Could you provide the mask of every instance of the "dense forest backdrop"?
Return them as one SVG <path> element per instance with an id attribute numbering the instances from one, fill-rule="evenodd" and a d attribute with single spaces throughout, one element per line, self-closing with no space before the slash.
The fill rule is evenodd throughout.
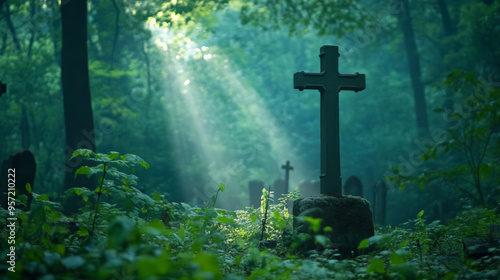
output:
<path id="1" fill-rule="evenodd" d="M 356 93 L 340 92 L 341 167 L 343 179 L 355 174 L 361 178 L 369 200 L 374 182 L 381 177 L 389 182 L 387 222 L 398 223 L 425 209 L 435 219 L 450 217 L 465 205 L 496 205 L 500 196 L 499 152 L 500 20 L 500 1 L 412 1 L 406 0 L 370 1 L 291 0 L 287 1 L 169 1 L 89 0 L 85 17 L 70 17 L 81 12 L 67 8 L 82 0 L 0 0 L 0 82 L 7 84 L 7 93 L 0 97 L 0 158 L 5 159 L 16 149 L 30 149 L 38 161 L 34 190 L 55 197 L 69 187 L 64 178 L 75 171 L 65 160 L 75 148 L 95 148 L 68 144 L 68 123 L 90 123 L 92 129 L 70 125 L 85 140 L 94 141 L 97 152 L 114 151 L 139 155 L 151 165 L 148 170 L 137 170 L 141 190 L 166 194 L 169 200 L 202 203 L 209 199 L 223 182 L 227 189 L 217 202 L 218 208 L 239 209 L 249 205 L 248 181 L 259 179 L 269 185 L 285 175 L 281 167 L 288 159 L 294 167 L 290 177 L 291 190 L 303 181 L 319 179 L 319 93 L 311 91 L 300 92 L 293 89 L 292 74 L 299 71 L 319 72 L 319 48 L 323 45 L 339 45 L 339 73 L 366 73 L 366 90 Z M 64 52 L 63 33 L 70 37 L 83 23 L 87 28 L 86 44 L 88 59 L 78 55 L 80 63 L 87 62 L 91 99 L 91 116 L 79 111 L 81 103 L 65 104 L 63 96 L 86 94 L 83 87 L 62 81 L 77 67 L 66 60 L 76 58 Z M 77 82 L 86 77 L 78 74 L 72 78 Z M 84 44 L 75 43 L 75 48 L 83 48 Z"/>

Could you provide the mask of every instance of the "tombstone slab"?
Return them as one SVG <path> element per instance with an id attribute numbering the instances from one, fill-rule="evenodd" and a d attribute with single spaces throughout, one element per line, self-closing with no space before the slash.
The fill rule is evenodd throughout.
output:
<path id="1" fill-rule="evenodd" d="M 274 202 L 275 204 L 279 203 L 279 199 L 284 196 L 287 192 L 287 189 L 285 180 L 281 179 L 276 179 L 273 185 L 274 195 Z"/>
<path id="2" fill-rule="evenodd" d="M 250 202 L 250 206 L 253 206 L 254 208 L 258 208 L 261 206 L 261 202 L 262 190 L 264 187 L 264 182 L 259 180 L 251 180 L 253 181 L 249 181 L 249 186 Z"/>
<path id="3" fill-rule="evenodd" d="M 363 187 L 361 181 L 357 176 L 353 175 L 349 177 L 348 178 L 344 185 L 344 194 L 349 195 L 363 197 Z"/>
<path id="4" fill-rule="evenodd" d="M 305 216 L 322 219 L 321 229 L 327 226 L 331 227 L 332 231 L 318 233 L 327 236 L 331 242 L 333 247 L 339 250 L 339 253 L 344 257 L 351 257 L 353 253 L 358 254 L 358 246 L 361 241 L 374 235 L 374 230 L 369 202 L 365 199 L 358 197 L 348 195 L 344 196 L 333 196 L 319 195 L 296 200 L 293 205 L 294 227 L 300 233 L 307 233 L 311 234 L 308 224 L 300 221 L 297 217 Z M 304 248 L 306 251 L 316 249 L 316 245 L 310 243 L 308 248 Z"/>
<path id="5" fill-rule="evenodd" d="M 32 202 L 32 194 L 27 191 L 26 184 L 30 183 L 32 191 L 33 189 L 36 168 L 36 164 L 34 156 L 29 150 L 21 150 L 20 151 L 13 153 L 8 159 L 3 161 L 1 174 L 0 191 L 0 205 L 7 210 L 8 192 L 8 182 L 13 182 L 8 180 L 7 178 L 14 179 L 15 191 L 15 198 L 18 198 L 22 195 L 26 195 L 28 199 L 26 205 L 16 205 L 16 208 L 25 211 L 29 210 Z M 13 172 L 9 172 L 9 168 L 15 171 Z M 8 174 L 14 174 L 13 178 Z"/>
<path id="6" fill-rule="evenodd" d="M 298 189 L 301 193 L 303 198 L 318 195 L 320 194 L 320 181 L 318 180 L 307 180 L 309 181 L 304 181 L 299 184 Z"/>

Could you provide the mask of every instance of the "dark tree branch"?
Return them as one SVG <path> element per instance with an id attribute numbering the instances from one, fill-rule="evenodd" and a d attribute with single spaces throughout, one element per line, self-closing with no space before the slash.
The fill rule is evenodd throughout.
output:
<path id="1" fill-rule="evenodd" d="M 2 42 L 2 46 L 0 50 L 0 55 L 4 55 L 6 49 L 7 43 L 7 33 L 6 31 L 3 35 Z"/>
<path id="2" fill-rule="evenodd" d="M 36 33 L 36 23 L 34 22 L 34 18 L 36 11 L 35 0 L 31 0 L 30 2 L 30 6 L 31 26 L 31 34 L 29 42 L 28 50 L 27 54 L 29 59 L 31 58 L 32 54 L 32 50 L 35 39 Z"/>
<path id="3" fill-rule="evenodd" d="M 19 40 L 18 40 L 16 31 L 14 26 L 10 17 L 10 13 L 11 14 L 9 5 L 8 4 L 4 7 L 6 7 L 4 13 L 7 23 L 7 25 L 11 34 L 16 50 L 21 51 L 21 46 Z"/>
<path id="4" fill-rule="evenodd" d="M 49 3 L 51 4 L 52 14 L 52 18 L 50 28 L 51 26 L 51 33 L 52 41 L 53 45 L 54 57 L 59 66 L 61 67 L 61 53 L 60 44 L 59 46 L 60 41 L 61 33 L 60 35 L 61 20 L 59 16 L 59 9 L 58 5 L 57 0 L 53 0 Z"/>
<path id="5" fill-rule="evenodd" d="M 152 97 L 151 80 L 152 82 L 150 67 L 149 57 L 145 49 L 144 44 L 142 44 L 142 53 L 143 53 L 146 66 L 147 82 L 147 97 L 146 101 L 145 116 L 147 120 L 149 116 L 149 110 Z"/>
<path id="6" fill-rule="evenodd" d="M 455 27 L 454 26 L 453 21 L 452 21 L 448 10 L 448 6 L 446 2 L 446 0 L 437 0 L 439 11 L 441 15 L 442 23 L 445 37 L 446 36 L 450 36 L 454 34 Z"/>
<path id="7" fill-rule="evenodd" d="M 117 5 L 116 0 L 112 0 L 116 13 L 115 24 L 115 31 L 113 43 L 112 47 L 111 58 L 111 68 L 113 68 L 114 62 L 114 58 L 116 50 L 118 40 L 119 36 L 119 23 L 120 11 L 118 6 Z"/>

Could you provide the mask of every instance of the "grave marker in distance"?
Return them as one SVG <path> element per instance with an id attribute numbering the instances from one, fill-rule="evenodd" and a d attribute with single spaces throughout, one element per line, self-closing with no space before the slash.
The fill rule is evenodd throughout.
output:
<path id="1" fill-rule="evenodd" d="M 353 175 L 349 177 L 348 178 L 344 185 L 344 194 L 356 196 L 363 197 L 363 187 L 361 181 L 357 176 Z"/>
<path id="2" fill-rule="evenodd" d="M 264 187 L 264 182 L 259 180 L 251 180 L 253 181 L 249 181 L 249 186 L 250 202 L 250 206 L 253 206 L 254 208 L 258 208 L 261 206 L 261 202 L 262 190 Z"/>
<path id="3" fill-rule="evenodd" d="M 21 150 L 13 153 L 8 159 L 3 161 L 1 173 L 0 192 L 0 204 L 3 208 L 7 209 L 9 182 L 14 182 L 15 188 L 15 198 L 18 198 L 22 195 L 27 195 L 27 205 L 16 205 L 16 208 L 27 212 L 30 208 L 32 200 L 32 194 L 27 191 L 26 186 L 28 182 L 31 186 L 31 190 L 33 190 L 34 181 L 36 170 L 36 164 L 34 156 L 29 150 Z M 14 181 L 8 180 L 13 178 L 8 174 L 13 174 L 7 171 L 10 169 L 14 169 Z"/>

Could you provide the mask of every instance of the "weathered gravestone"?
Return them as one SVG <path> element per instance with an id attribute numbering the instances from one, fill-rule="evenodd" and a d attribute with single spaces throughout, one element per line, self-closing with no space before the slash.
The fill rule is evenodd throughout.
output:
<path id="1" fill-rule="evenodd" d="M 13 153 L 8 159 L 3 161 L 1 175 L 0 190 L 0 203 L 3 208 L 7 209 L 9 197 L 20 198 L 21 195 L 27 195 L 27 205 L 20 205 L 16 204 L 16 209 L 20 209 L 26 211 L 30 209 L 32 200 L 32 194 L 25 188 L 28 182 L 31 186 L 32 191 L 33 189 L 36 168 L 36 164 L 34 156 L 29 150 L 21 150 L 20 151 Z M 16 189 L 13 194 L 12 189 Z"/>
<path id="2" fill-rule="evenodd" d="M 299 184 L 298 189 L 301 193 L 302 194 L 302 198 L 308 197 L 321 194 L 320 193 L 320 181 L 318 180 L 307 180 L 309 181 L 304 181 Z"/>
<path id="3" fill-rule="evenodd" d="M 311 233 L 309 226 L 303 217 L 322 218 L 321 229 L 328 226 L 333 230 L 322 233 L 328 237 L 334 248 L 338 248 L 341 255 L 345 257 L 350 256 L 352 251 L 355 255 L 360 241 L 374 235 L 374 229 L 369 202 L 361 197 L 342 196 L 342 187 L 340 167 L 339 122 L 339 94 L 340 90 L 362 91 L 365 87 L 365 75 L 357 73 L 353 75 L 347 74 L 338 74 L 338 60 L 339 54 L 337 46 L 324 46 L 320 48 L 321 73 L 311 73 L 299 72 L 294 74 L 294 88 L 299 90 L 310 89 L 316 89 L 320 91 L 321 172 L 320 179 L 320 189 L 321 195 L 304 198 L 296 200 L 293 207 L 294 221 L 294 227 L 301 233 Z M 310 246 L 306 244 L 305 250 L 315 249 L 314 243 Z"/>
<path id="4" fill-rule="evenodd" d="M 255 208 L 257 208 L 261 206 L 261 202 L 262 190 L 264 187 L 264 182 L 259 180 L 251 180 L 253 181 L 249 181 L 249 187 L 250 201 L 250 205 L 254 207 Z"/>
<path id="5" fill-rule="evenodd" d="M 373 204 L 374 222 L 381 225 L 385 225 L 386 213 L 386 205 L 387 191 L 387 187 L 385 183 L 382 179 L 378 179 L 380 180 L 377 180 L 373 188 Z"/>
<path id="6" fill-rule="evenodd" d="M 283 197 L 283 195 L 287 193 L 286 182 L 282 179 L 276 179 L 273 185 L 274 195 L 274 203 L 276 204 L 279 202 L 279 198 Z"/>
<path id="7" fill-rule="evenodd" d="M 349 177 L 348 178 L 344 185 L 344 194 L 349 195 L 363 197 L 363 187 L 361 181 L 357 176 L 353 175 Z"/>

